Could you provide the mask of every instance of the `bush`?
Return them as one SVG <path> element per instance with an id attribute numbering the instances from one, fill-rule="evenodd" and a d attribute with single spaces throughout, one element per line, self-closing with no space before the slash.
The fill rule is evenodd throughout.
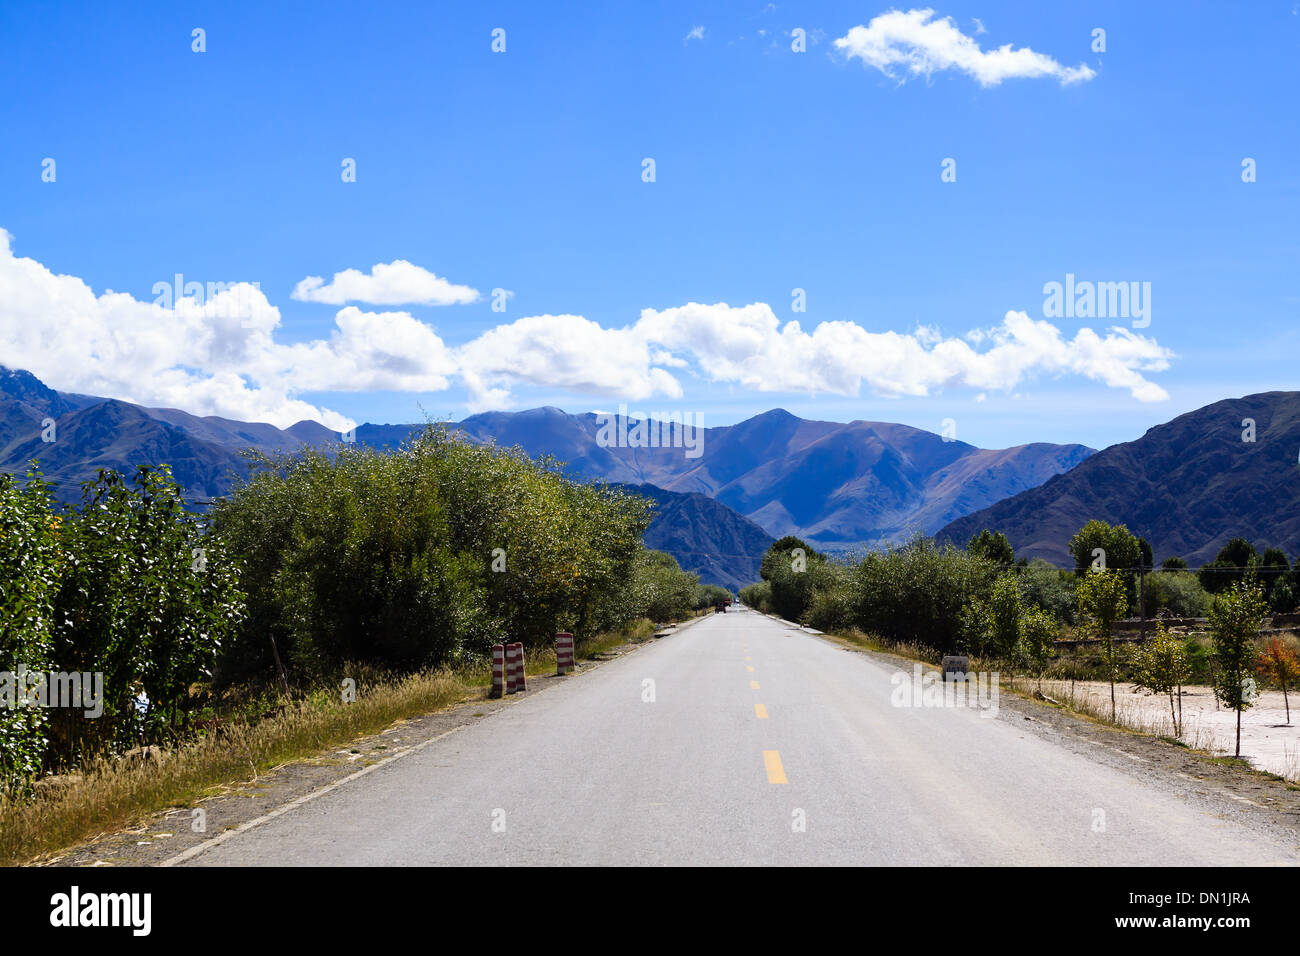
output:
<path id="1" fill-rule="evenodd" d="M 1042 608 L 1060 623 L 1074 623 L 1076 601 L 1074 572 L 1059 570 L 1044 559 L 1034 558 L 1021 571 L 1018 579 L 1023 603 L 1027 606 Z"/>
<path id="2" fill-rule="evenodd" d="M 1167 609 L 1170 614 L 1176 617 L 1203 617 L 1207 614 L 1211 597 L 1201 585 L 1195 573 L 1184 570 L 1168 570 L 1146 575 L 1145 585 L 1145 602 L 1148 616 L 1155 616 L 1160 609 Z"/>
<path id="3" fill-rule="evenodd" d="M 813 575 L 813 596 L 800 621 L 811 627 L 826 632 L 844 631 L 854 625 L 855 596 L 853 592 L 852 569 L 848 566 L 827 561 L 820 563 L 809 573 Z"/>
<path id="4" fill-rule="evenodd" d="M 742 588 L 739 593 L 740 600 L 747 606 L 763 613 L 771 613 L 771 599 L 770 584 L 765 581 L 760 581 Z"/>
<path id="5" fill-rule="evenodd" d="M 683 571 L 671 555 L 658 551 L 644 551 L 635 564 L 632 589 L 638 603 L 639 615 L 658 623 L 677 621 L 687 617 L 696 605 L 700 589 L 697 575 Z"/>
<path id="6" fill-rule="evenodd" d="M 689 609 L 696 580 L 692 577 L 670 598 L 646 590 L 661 571 L 644 553 L 640 538 L 649 522 L 651 502 L 611 486 L 578 484 L 561 476 L 552 460 L 533 461 L 520 450 L 474 445 L 455 439 L 442 426 L 432 425 L 393 452 L 352 445 L 271 457 L 253 455 L 253 473 L 213 509 L 214 524 L 248 562 L 250 623 L 222 663 L 226 682 L 267 667 L 274 647 L 308 677 L 354 662 L 407 669 L 447 664 L 485 654 L 491 643 L 520 641 L 529 646 L 549 646 L 557 630 L 573 631 L 580 640 L 643 615 L 654 600 Z M 639 573 L 642 586 L 628 586 Z"/>
<path id="7" fill-rule="evenodd" d="M 772 612 L 787 620 L 799 621 L 811 604 L 819 580 L 817 572 L 826 562 L 826 558 L 797 537 L 787 536 L 773 543 L 761 560 L 760 574 L 770 587 L 769 603 Z"/>
<path id="8" fill-rule="evenodd" d="M 917 534 L 903 546 L 890 548 L 883 552 L 868 554 L 854 572 L 855 622 L 864 630 L 896 642 L 916 643 L 948 654 L 958 647 L 963 635 L 963 609 L 989 596 L 996 569 L 991 562 L 950 545 L 937 546 L 932 539 Z"/>

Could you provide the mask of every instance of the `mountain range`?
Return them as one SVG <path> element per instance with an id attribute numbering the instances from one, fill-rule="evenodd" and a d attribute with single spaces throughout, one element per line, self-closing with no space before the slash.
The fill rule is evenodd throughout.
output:
<path id="1" fill-rule="evenodd" d="M 1005 532 L 1019 553 L 1069 565 L 1068 538 L 1091 517 L 1124 524 L 1151 541 L 1158 559 L 1175 553 L 1195 564 L 1212 558 L 1227 539 L 1238 535 L 1293 551 L 1300 540 L 1300 392 L 1272 392 L 1218 402 L 1151 429 L 1139 439 L 1096 452 L 1082 445 L 1034 443 L 1006 449 L 982 449 L 906 425 L 859 421 L 844 423 L 804 420 L 778 408 L 733 425 L 704 428 L 698 447 L 640 447 L 608 439 L 611 420 L 622 430 L 630 421 L 592 413 L 572 415 L 554 407 L 473 415 L 451 426 L 473 441 L 520 446 L 532 456 L 554 455 L 573 478 L 623 484 L 655 499 L 659 509 L 646 543 L 669 552 L 706 581 L 735 587 L 755 578 L 758 558 L 775 537 L 793 533 L 832 552 L 896 541 L 917 530 L 962 544 L 985 527 Z M 341 437 L 318 423 L 304 420 L 286 429 L 52 390 L 26 371 L 0 368 L 0 471 L 23 472 L 34 458 L 65 501 L 79 498 L 78 484 L 101 466 L 128 472 L 138 463 L 168 463 L 190 498 L 199 502 L 224 494 L 247 467 L 239 453 L 246 448 L 274 451 L 329 446 Z M 420 426 L 362 424 L 355 431 L 355 441 L 378 447 L 397 445 Z M 1247 442 L 1246 420 L 1255 422 Z"/>
<path id="2" fill-rule="evenodd" d="M 1005 533 L 1019 556 L 1041 557 L 1064 567 L 1073 565 L 1067 546 L 1072 534 L 1091 518 L 1124 525 L 1151 543 L 1156 562 L 1170 556 L 1182 556 L 1193 568 L 1212 559 L 1229 539 L 1241 536 L 1260 547 L 1276 545 L 1294 557 L 1300 548 L 1300 392 L 1278 391 L 1219 401 L 1156 426 L 1134 441 L 1113 445 L 1041 485 L 957 519 L 941 529 L 936 537 L 962 544 L 985 527 Z"/>

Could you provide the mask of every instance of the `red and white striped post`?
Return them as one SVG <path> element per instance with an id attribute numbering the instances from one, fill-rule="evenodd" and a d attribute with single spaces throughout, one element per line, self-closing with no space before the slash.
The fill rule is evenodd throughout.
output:
<path id="1" fill-rule="evenodd" d="M 518 691 L 517 680 L 516 649 L 517 645 L 514 643 L 505 644 L 506 680 L 506 694 L 514 694 Z"/>
<path id="2" fill-rule="evenodd" d="M 505 691 L 505 648 L 503 644 L 494 644 L 492 648 L 492 680 L 489 698 L 499 698 L 503 696 Z"/>
<path id="3" fill-rule="evenodd" d="M 521 692 L 526 691 L 525 659 L 524 650 L 524 646 L 520 641 L 510 646 L 514 649 L 515 676 L 514 681 L 514 692 Z"/>
<path id="4" fill-rule="evenodd" d="M 558 632 L 556 638 L 557 676 L 563 676 L 575 669 L 574 648 L 574 639 L 572 634 L 568 632 Z"/>

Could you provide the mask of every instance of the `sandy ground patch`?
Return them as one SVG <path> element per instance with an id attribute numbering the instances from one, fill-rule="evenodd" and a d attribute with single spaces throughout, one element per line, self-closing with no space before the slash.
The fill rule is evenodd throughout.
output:
<path id="1" fill-rule="evenodd" d="M 1291 726 L 1287 725 L 1283 696 L 1280 691 L 1264 691 L 1253 707 L 1243 712 L 1241 752 L 1256 768 L 1278 774 L 1290 780 L 1300 780 L 1300 700 L 1294 692 L 1288 692 L 1292 714 Z M 1183 729 L 1182 740 L 1191 746 L 1230 756 L 1235 748 L 1235 712 L 1216 705 L 1212 689 L 1204 686 L 1186 686 L 1182 694 Z M 1174 736 L 1168 698 L 1136 690 L 1129 684 L 1116 684 L 1116 709 L 1119 719 L 1127 726 L 1150 733 Z M 1086 709 L 1104 715 L 1110 714 L 1110 694 L 1108 682 L 1079 682 L 1074 683 L 1075 699 L 1085 703 Z M 1043 692 L 1058 699 L 1069 698 L 1070 682 L 1044 682 Z"/>

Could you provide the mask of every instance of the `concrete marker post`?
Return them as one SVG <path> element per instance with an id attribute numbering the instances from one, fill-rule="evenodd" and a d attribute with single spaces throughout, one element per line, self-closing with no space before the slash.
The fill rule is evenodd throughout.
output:
<path id="1" fill-rule="evenodd" d="M 558 632 L 556 638 L 557 676 L 562 676 L 573 671 L 575 667 L 574 640 L 573 635 L 568 632 Z"/>
<path id="2" fill-rule="evenodd" d="M 503 644 L 496 644 L 491 647 L 492 665 L 492 680 L 489 698 L 501 698 L 505 691 L 505 649 Z"/>

